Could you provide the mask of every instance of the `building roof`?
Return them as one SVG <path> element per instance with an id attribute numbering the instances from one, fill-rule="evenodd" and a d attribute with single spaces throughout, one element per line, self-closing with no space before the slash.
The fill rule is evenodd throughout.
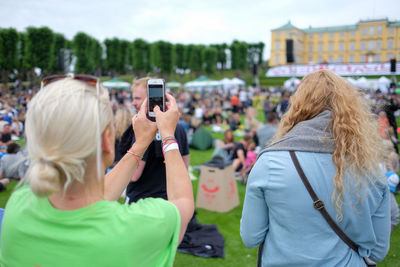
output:
<path id="1" fill-rule="evenodd" d="M 388 25 L 386 26 L 391 27 L 400 27 L 400 21 L 390 21 L 389 22 L 387 18 L 385 19 L 378 19 L 360 20 L 357 24 L 349 25 L 338 26 L 318 27 L 311 27 L 303 29 L 298 28 L 293 25 L 290 21 L 284 25 L 275 29 L 271 30 L 273 31 L 282 30 L 289 30 L 294 29 L 302 31 L 305 33 L 310 33 L 329 32 L 348 31 L 352 31 L 357 30 L 358 26 L 358 24 L 362 23 L 380 21 L 387 21 Z"/>
<path id="2" fill-rule="evenodd" d="M 346 25 L 344 26 L 339 26 L 321 27 L 313 28 L 310 26 L 309 28 L 303 29 L 301 30 L 304 31 L 306 33 L 312 33 L 325 32 L 329 32 L 346 31 L 350 31 L 357 30 L 357 25 Z"/>
<path id="3" fill-rule="evenodd" d="M 289 19 L 288 23 L 282 26 L 272 30 L 272 31 L 279 30 L 286 30 L 293 29 L 302 30 L 296 27 L 292 24 L 291 23 Z"/>
<path id="4" fill-rule="evenodd" d="M 389 21 L 388 23 L 388 27 L 399 27 L 400 25 L 400 21 Z"/>

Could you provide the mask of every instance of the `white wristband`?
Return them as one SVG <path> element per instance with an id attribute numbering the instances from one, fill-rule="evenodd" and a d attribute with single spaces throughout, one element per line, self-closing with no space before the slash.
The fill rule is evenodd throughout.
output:
<path id="1" fill-rule="evenodd" d="M 164 151 L 164 154 L 169 151 L 172 150 L 178 150 L 179 148 L 178 144 L 176 143 L 171 143 L 173 144 L 169 144 Z"/>

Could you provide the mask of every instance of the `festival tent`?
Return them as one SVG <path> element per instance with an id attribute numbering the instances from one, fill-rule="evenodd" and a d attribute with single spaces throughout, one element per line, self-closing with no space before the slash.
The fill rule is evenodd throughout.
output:
<path id="1" fill-rule="evenodd" d="M 184 84 L 184 88 L 191 90 L 212 89 L 213 88 L 214 88 L 222 86 L 222 85 L 220 82 L 220 81 L 213 80 L 205 76 L 201 76 L 195 80 L 188 82 Z"/>
<path id="2" fill-rule="evenodd" d="M 126 82 L 123 81 L 117 78 L 113 78 L 113 79 L 106 81 L 102 83 L 103 86 L 109 89 L 124 89 L 129 88 L 131 87 L 130 83 Z"/>
<path id="3" fill-rule="evenodd" d="M 361 89 L 367 89 L 368 85 L 368 82 L 366 78 L 364 77 L 362 77 L 358 79 L 357 78 L 355 86 Z"/>
<path id="4" fill-rule="evenodd" d="M 182 87 L 182 84 L 178 82 L 174 81 L 169 81 L 171 82 L 167 82 L 165 86 L 167 87 L 165 88 L 178 88 Z"/>
<path id="5" fill-rule="evenodd" d="M 378 86 L 381 92 L 385 94 L 389 93 L 388 92 L 388 88 L 390 87 L 391 80 L 384 76 L 383 76 L 378 79 Z"/>
<path id="6" fill-rule="evenodd" d="M 300 83 L 300 80 L 294 77 L 293 77 L 289 79 L 284 82 L 284 87 L 285 89 L 291 91 L 289 92 L 294 92 L 294 91 Z"/>
<path id="7" fill-rule="evenodd" d="M 349 83 L 354 86 L 356 86 L 357 81 L 354 79 L 350 77 L 346 78 Z"/>
<path id="8" fill-rule="evenodd" d="M 235 77 L 236 78 L 231 79 L 227 78 L 225 78 L 219 81 L 224 89 L 224 90 L 228 90 L 229 89 L 241 87 L 246 85 L 245 81 L 244 81 L 240 79 Z"/>

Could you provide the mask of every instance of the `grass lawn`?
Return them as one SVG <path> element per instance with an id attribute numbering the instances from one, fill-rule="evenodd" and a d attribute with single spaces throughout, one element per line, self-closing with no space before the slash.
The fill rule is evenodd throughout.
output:
<path id="1" fill-rule="evenodd" d="M 177 252 L 174 264 L 174 267 L 206 266 L 218 267 L 216 266 L 256 266 L 257 256 L 257 249 L 247 249 L 243 244 L 240 237 L 239 230 L 242 207 L 245 193 L 245 186 L 238 182 L 237 185 L 239 193 L 240 205 L 231 211 L 224 213 L 214 212 L 202 209 L 197 209 L 197 219 L 200 224 L 216 224 L 219 230 L 222 234 L 225 240 L 225 258 L 203 258 Z M 391 243 L 391 248 L 385 260 L 378 265 L 381 266 L 400 266 L 400 226 L 392 232 Z M 191 158 L 190 162 L 192 166 L 198 166 L 210 160 L 212 155 L 213 149 L 202 151 L 190 149 Z M 0 193 L 0 207 L 5 207 L 8 198 L 17 182 L 12 180 L 6 191 Z M 192 182 L 195 196 L 197 192 L 198 180 Z M 223 134 L 213 133 L 214 138 L 222 139 Z M 396 197 L 399 204 L 400 202 L 400 193 Z M 200 171 L 195 171 L 195 175 L 198 177 Z M 315 244 L 304 244 L 307 245 L 317 245 Z M 235 140 L 240 140 L 236 136 Z"/>

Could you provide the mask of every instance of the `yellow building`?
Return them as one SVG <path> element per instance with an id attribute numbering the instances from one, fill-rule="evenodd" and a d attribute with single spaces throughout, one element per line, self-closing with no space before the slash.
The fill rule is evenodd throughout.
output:
<path id="1" fill-rule="evenodd" d="M 387 62 L 393 58 L 400 59 L 400 21 L 390 21 L 387 19 L 378 19 L 374 20 L 362 20 L 354 25 L 324 27 L 300 29 L 292 25 L 290 21 L 286 24 L 271 31 L 271 53 L 269 64 L 271 66 L 290 64 L 346 63 Z"/>

